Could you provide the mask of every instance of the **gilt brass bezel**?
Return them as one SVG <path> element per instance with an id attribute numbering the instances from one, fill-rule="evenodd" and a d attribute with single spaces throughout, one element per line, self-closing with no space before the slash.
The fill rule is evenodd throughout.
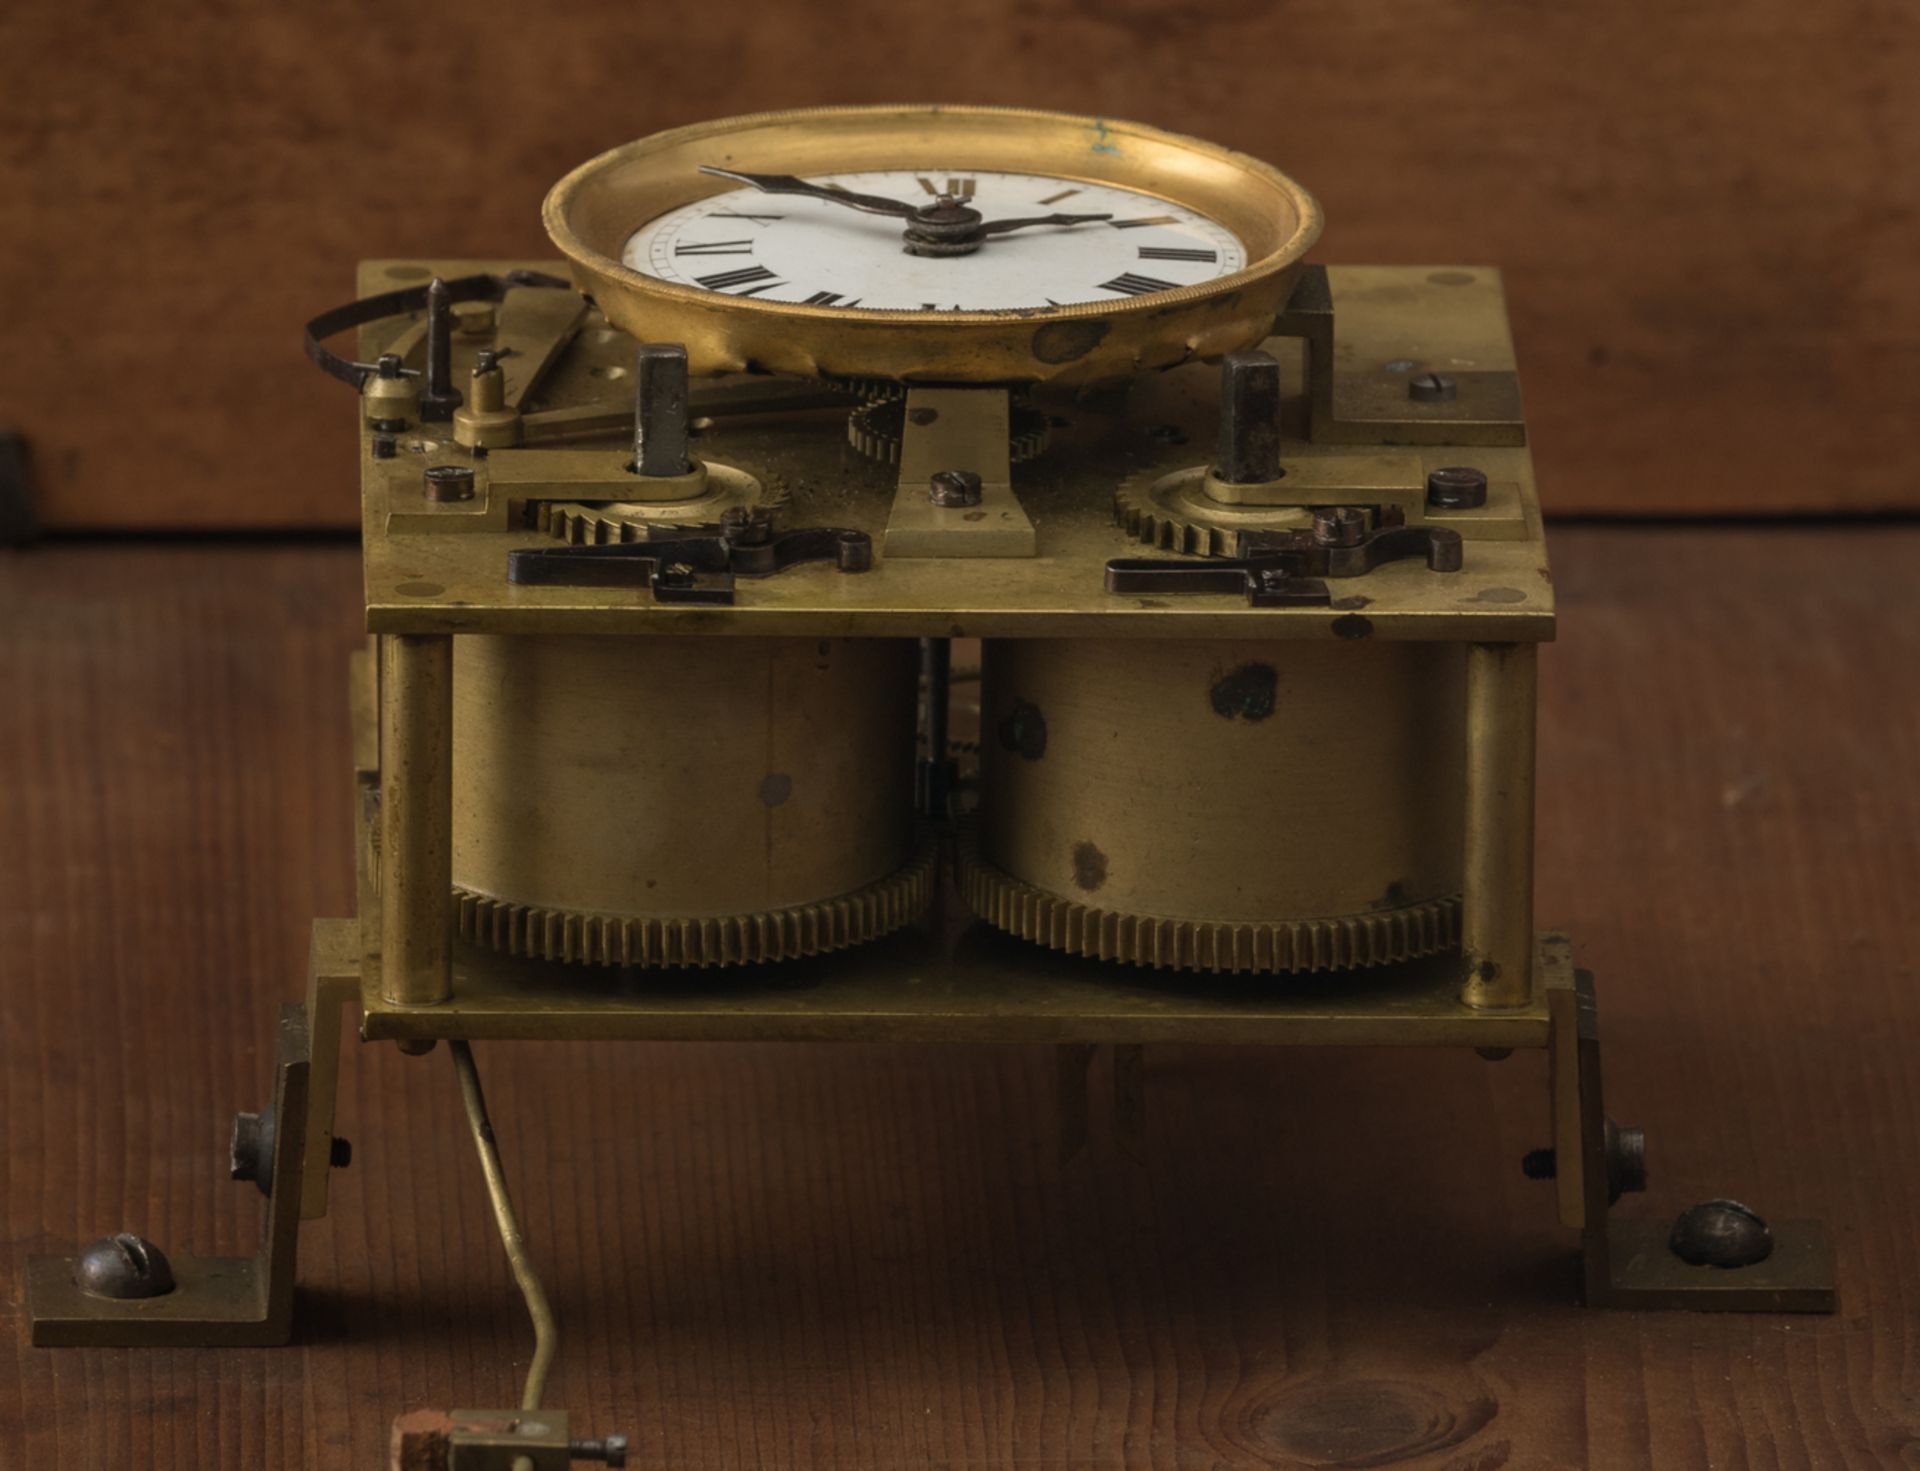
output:
<path id="1" fill-rule="evenodd" d="M 807 109 L 742 116 L 670 130 L 618 147 L 578 167 L 554 185 L 542 210 L 547 231 L 570 261 L 577 285 L 596 299 L 610 322 L 645 340 L 685 342 L 695 373 L 751 371 L 925 381 L 1095 383 L 1249 347 L 1265 337 L 1323 223 L 1319 206 L 1302 187 L 1266 163 L 1217 145 L 1134 123 L 1040 111 L 979 107 L 884 106 Z M 669 211 L 739 186 L 697 172 L 702 164 L 809 175 L 908 167 L 1032 172 L 1132 189 L 1199 211 L 1231 230 L 1247 246 L 1248 267 L 1203 283 L 1121 300 L 1008 311 L 850 311 L 737 297 L 667 282 L 620 264 L 623 247 L 635 229 Z"/>

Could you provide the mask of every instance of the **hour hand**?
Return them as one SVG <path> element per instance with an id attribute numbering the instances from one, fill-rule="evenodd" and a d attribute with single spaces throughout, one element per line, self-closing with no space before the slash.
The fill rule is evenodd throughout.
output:
<path id="1" fill-rule="evenodd" d="M 699 172 L 744 183 L 767 193 L 800 195 L 827 200 L 868 212 L 901 217 L 913 216 L 914 206 L 889 199 L 815 184 L 789 174 L 761 174 L 730 170 L 714 166 L 700 166 Z"/>
<path id="2" fill-rule="evenodd" d="M 981 235 L 996 234 L 1029 227 L 1042 226 L 1066 226 L 1110 220 L 1112 214 L 1055 214 L 1046 216 L 984 222 L 977 227 L 976 233 Z"/>

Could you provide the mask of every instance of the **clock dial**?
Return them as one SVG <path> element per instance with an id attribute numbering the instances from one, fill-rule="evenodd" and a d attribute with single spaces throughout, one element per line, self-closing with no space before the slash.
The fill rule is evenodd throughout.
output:
<path id="1" fill-rule="evenodd" d="M 1036 227 L 987 238 L 971 254 L 933 257 L 908 253 L 902 242 L 902 220 L 800 195 L 733 190 L 672 210 L 634 230 L 621 251 L 623 265 L 659 280 L 732 296 L 861 312 L 895 311 L 998 312 L 1119 301 L 1202 284 L 1246 267 L 1247 249 L 1231 229 L 1193 209 L 1121 186 L 1030 173 L 922 168 L 810 175 L 807 182 L 919 205 L 945 194 L 963 200 L 991 221 L 1030 217 L 1054 210 L 1111 217 L 1073 225 Z"/>
<path id="2" fill-rule="evenodd" d="M 1110 118 L 1008 109 L 919 105 L 810 109 L 697 123 L 622 145 L 580 165 L 553 187 L 543 211 L 548 230 L 608 323 L 646 342 L 682 343 L 695 374 L 748 372 L 950 383 L 1113 384 L 1149 371 L 1244 349 L 1262 341 L 1297 283 L 1322 222 L 1311 195 L 1270 165 L 1213 144 Z"/>

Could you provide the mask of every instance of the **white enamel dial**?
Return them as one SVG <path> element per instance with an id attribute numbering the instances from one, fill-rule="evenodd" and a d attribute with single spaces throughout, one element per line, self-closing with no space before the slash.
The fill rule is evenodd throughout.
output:
<path id="1" fill-rule="evenodd" d="M 991 221 L 1063 212 L 1112 215 L 1108 221 L 1032 227 L 986 238 L 972 254 L 927 258 L 904 249 L 902 220 L 800 195 L 734 189 L 669 212 L 643 225 L 624 242 L 622 264 L 663 281 L 743 297 L 861 311 L 1001 311 L 1117 301 L 1204 283 L 1246 267 L 1246 247 L 1227 227 L 1193 210 L 1146 193 L 1109 185 L 1026 173 L 903 169 L 814 176 L 809 182 L 922 206 L 943 192 L 963 199 Z"/>

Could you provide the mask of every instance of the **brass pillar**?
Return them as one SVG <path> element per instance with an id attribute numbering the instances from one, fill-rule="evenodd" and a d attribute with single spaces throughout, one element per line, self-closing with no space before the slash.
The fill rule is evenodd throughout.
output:
<path id="1" fill-rule="evenodd" d="M 388 1002 L 421 1006 L 446 1001 L 451 997 L 452 637 L 392 634 L 381 639 L 380 743 L 381 821 L 381 993 Z"/>
<path id="2" fill-rule="evenodd" d="M 1465 966 L 1462 1000 L 1474 1007 L 1522 1006 L 1531 999 L 1533 976 L 1533 867 L 1537 649 L 1533 643 L 1470 644 L 1466 664 L 1465 856 L 1463 874 L 1462 949 Z"/>

